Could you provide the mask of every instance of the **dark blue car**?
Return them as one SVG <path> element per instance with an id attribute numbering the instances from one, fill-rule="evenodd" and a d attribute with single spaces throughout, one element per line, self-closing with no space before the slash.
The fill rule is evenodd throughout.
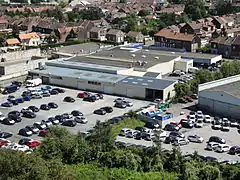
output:
<path id="1" fill-rule="evenodd" d="M 30 101 L 31 99 L 31 97 L 29 96 L 25 96 L 23 97 L 24 101 Z"/>
<path id="2" fill-rule="evenodd" d="M 24 102 L 24 98 L 18 98 L 16 99 L 18 103 L 23 103 Z"/>
<path id="3" fill-rule="evenodd" d="M 3 107 L 12 107 L 13 105 L 13 104 L 9 102 L 5 102 L 0 105 Z"/>

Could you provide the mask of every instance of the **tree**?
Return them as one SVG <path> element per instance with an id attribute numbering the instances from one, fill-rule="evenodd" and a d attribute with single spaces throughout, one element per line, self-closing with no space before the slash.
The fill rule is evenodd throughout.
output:
<path id="1" fill-rule="evenodd" d="M 187 162 L 183 164 L 183 171 L 181 175 L 181 179 L 184 180 L 194 180 L 198 179 L 198 173 L 197 168 L 192 164 L 194 163 L 188 162 Z"/>
<path id="2" fill-rule="evenodd" d="M 201 180 L 216 180 L 220 179 L 220 170 L 216 167 L 209 165 L 207 165 L 203 167 L 199 170 L 198 177 Z"/>
<path id="3" fill-rule="evenodd" d="M 195 21 L 195 20 L 203 18 L 206 16 L 206 10 L 204 4 L 202 0 L 186 0 L 185 5 L 184 14 L 185 12 L 188 16 L 190 18 Z"/>
<path id="4" fill-rule="evenodd" d="M 196 79 L 198 82 L 200 84 L 212 81 L 214 80 L 213 75 L 213 73 L 208 70 L 203 70 L 201 69 L 197 71 L 195 77 L 196 75 Z"/>
<path id="5" fill-rule="evenodd" d="M 177 83 L 179 84 L 175 84 L 174 89 L 175 87 L 175 97 L 177 98 L 181 98 L 186 95 L 190 92 L 190 88 L 188 84 L 186 83 Z"/>
<path id="6" fill-rule="evenodd" d="M 218 0 L 216 6 L 215 5 L 216 15 L 221 15 L 230 14 L 234 12 L 234 9 L 231 2 L 232 1 Z"/>
<path id="7" fill-rule="evenodd" d="M 147 10 L 143 9 L 139 11 L 138 16 L 144 17 L 150 14 L 151 13 Z"/>

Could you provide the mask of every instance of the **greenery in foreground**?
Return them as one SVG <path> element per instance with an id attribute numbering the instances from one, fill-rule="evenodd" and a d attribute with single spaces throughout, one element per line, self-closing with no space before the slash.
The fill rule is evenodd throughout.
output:
<path id="1" fill-rule="evenodd" d="M 138 149 L 133 147 L 127 148 L 117 148 L 114 144 L 115 136 L 113 135 L 119 128 L 124 126 L 133 128 L 143 123 L 135 119 L 127 119 L 116 125 L 112 125 L 105 123 L 97 123 L 95 129 L 97 130 L 89 136 L 85 138 L 79 135 L 71 135 L 65 128 L 55 127 L 51 129 L 51 136 L 44 138 L 39 149 L 30 154 L 23 154 L 25 153 L 6 150 L 0 151 L 0 179 L 29 180 L 41 180 L 45 179 L 70 180 L 80 179 L 89 180 L 99 180 L 112 179 L 123 180 L 127 179 L 146 180 L 202 180 L 239 180 L 240 174 L 240 165 L 221 165 L 213 163 L 202 162 L 197 155 L 191 159 L 184 158 L 178 150 L 168 151 L 163 151 L 160 145 L 151 149 Z"/>

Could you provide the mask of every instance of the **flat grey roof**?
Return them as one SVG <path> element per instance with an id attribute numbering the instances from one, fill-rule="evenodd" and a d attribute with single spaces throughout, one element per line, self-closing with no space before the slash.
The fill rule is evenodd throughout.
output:
<path id="1" fill-rule="evenodd" d="M 202 91 L 223 91 L 229 94 L 230 94 L 235 97 L 240 98 L 240 81 L 235 81 L 237 82 L 230 83 L 220 86 L 219 86 L 212 88 L 204 90 Z"/>
<path id="2" fill-rule="evenodd" d="M 160 75 L 160 73 L 152 72 L 146 72 L 144 75 L 144 77 L 154 77 L 155 78 Z"/>
<path id="3" fill-rule="evenodd" d="M 58 51 L 63 53 L 78 54 L 87 54 L 98 50 L 99 49 L 99 45 L 95 43 L 85 43 L 81 44 L 71 45 L 68 46 L 58 47 Z"/>
<path id="4" fill-rule="evenodd" d="M 175 84 L 176 81 L 173 81 L 161 79 L 157 79 L 148 77 L 143 77 L 129 76 L 125 78 L 120 80 L 118 83 L 121 84 L 125 84 L 129 85 L 142 87 L 152 89 L 164 90 L 164 89 L 173 84 Z"/>
<path id="5" fill-rule="evenodd" d="M 54 75 L 53 76 L 67 77 L 71 77 L 76 78 L 83 79 L 91 81 L 95 81 L 106 82 L 115 83 L 126 77 L 127 76 L 121 75 L 112 74 L 106 73 L 101 73 L 92 71 L 88 71 L 75 69 L 66 68 L 50 66 L 46 66 L 46 69 L 40 70 L 34 70 L 30 72 L 44 74 L 48 76 Z"/>
<path id="6" fill-rule="evenodd" d="M 132 48 L 122 47 L 114 47 L 116 48 L 112 48 L 100 51 L 91 55 L 91 56 L 100 57 L 106 57 L 114 59 L 123 59 L 133 61 L 133 60 L 136 61 L 141 60 L 139 61 L 155 62 L 157 65 L 157 63 L 166 62 L 170 61 L 178 57 L 180 55 L 170 54 L 166 54 L 166 55 L 157 51 L 156 52 L 151 50 L 141 49 Z"/>
<path id="7" fill-rule="evenodd" d="M 46 65 L 51 66 L 55 66 L 75 69 L 86 70 L 101 72 L 101 71 L 108 72 L 108 71 L 115 72 L 122 70 L 127 70 L 128 68 L 112 66 L 97 64 L 96 64 L 81 62 L 65 60 L 60 59 L 62 60 L 55 60 L 46 62 Z"/>

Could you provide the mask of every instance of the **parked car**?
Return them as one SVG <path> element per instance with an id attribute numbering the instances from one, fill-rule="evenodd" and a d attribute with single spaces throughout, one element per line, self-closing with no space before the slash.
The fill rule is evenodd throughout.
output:
<path id="1" fill-rule="evenodd" d="M 185 128 L 189 128 L 190 129 L 194 127 L 194 124 L 190 121 L 184 121 L 182 122 L 181 123 L 182 127 Z"/>
<path id="2" fill-rule="evenodd" d="M 24 98 L 18 98 L 15 100 L 19 103 L 24 103 L 25 99 L 24 101 Z"/>
<path id="3" fill-rule="evenodd" d="M 18 144 L 22 145 L 26 145 L 31 148 L 34 148 L 39 146 L 40 145 L 40 141 L 35 140 L 27 138 L 23 138 L 19 140 Z"/>
<path id="4" fill-rule="evenodd" d="M 161 127 L 160 126 L 158 122 L 154 121 L 150 122 L 147 122 L 145 125 L 145 127 L 152 129 L 156 129 Z"/>
<path id="5" fill-rule="evenodd" d="M 9 132 L 0 132 L 0 138 L 7 138 L 12 137 L 13 134 Z"/>
<path id="6" fill-rule="evenodd" d="M 22 121 L 22 118 L 21 117 L 14 114 L 8 114 L 8 118 L 10 118 L 10 119 L 15 121 L 17 123 Z"/>
<path id="7" fill-rule="evenodd" d="M 42 97 L 42 95 L 37 93 L 33 94 L 31 96 L 32 99 L 41 99 Z"/>
<path id="8" fill-rule="evenodd" d="M 6 118 L 2 112 L 0 112 L 0 122 L 1 122 Z"/>
<path id="9" fill-rule="evenodd" d="M 53 109 L 57 109 L 58 107 L 59 106 L 55 103 L 53 102 L 49 102 L 51 103 L 48 103 L 48 106 Z"/>
<path id="10" fill-rule="evenodd" d="M 104 94 L 98 93 L 95 95 L 99 97 L 99 99 L 103 99 L 103 95 Z"/>
<path id="11" fill-rule="evenodd" d="M 63 118 L 68 119 L 72 119 L 73 117 L 73 115 L 68 113 L 64 113 L 63 115 L 62 113 Z"/>
<path id="12" fill-rule="evenodd" d="M 123 100 L 122 103 L 124 103 L 128 106 L 126 107 L 132 107 L 133 105 L 133 103 L 131 101 Z"/>
<path id="13" fill-rule="evenodd" d="M 84 96 L 83 101 L 94 102 L 97 100 L 92 96 L 87 96 L 89 97 L 85 97 Z"/>
<path id="14" fill-rule="evenodd" d="M 215 151 L 216 147 L 218 147 L 219 143 L 215 142 L 208 142 L 206 148 L 204 149 L 211 151 Z"/>
<path id="15" fill-rule="evenodd" d="M 126 137 L 131 138 L 135 138 L 137 133 L 139 133 L 139 131 L 135 130 L 131 130 L 126 133 Z"/>
<path id="16" fill-rule="evenodd" d="M 88 121 L 85 117 L 81 116 L 77 116 L 73 119 L 78 123 L 86 124 Z"/>
<path id="17" fill-rule="evenodd" d="M 83 113 L 77 110 L 74 110 L 70 113 L 74 116 L 83 116 Z"/>
<path id="18" fill-rule="evenodd" d="M 169 133 L 169 137 L 174 137 L 185 138 L 185 135 L 177 131 L 173 131 Z"/>
<path id="19" fill-rule="evenodd" d="M 86 92 L 79 92 L 77 96 L 79 98 L 86 98 L 92 95 L 90 94 L 92 93 Z"/>
<path id="20" fill-rule="evenodd" d="M 166 126 L 165 124 L 164 130 L 167 131 L 178 131 L 180 129 L 179 126 L 178 126 L 171 124 L 167 124 Z"/>
<path id="21" fill-rule="evenodd" d="M 62 115 L 57 115 L 56 114 L 55 119 L 59 120 L 59 121 L 61 124 L 64 120 L 65 122 L 66 117 L 65 119 Z"/>
<path id="22" fill-rule="evenodd" d="M 31 136 L 33 134 L 31 130 L 30 132 L 30 130 L 26 128 L 23 128 L 19 130 L 19 135 L 26 136 Z"/>
<path id="23" fill-rule="evenodd" d="M 181 123 L 176 122 L 173 121 L 169 123 L 177 126 L 180 128 L 182 128 L 182 127 Z"/>
<path id="24" fill-rule="evenodd" d="M 54 88 L 51 90 L 55 90 L 59 92 L 57 93 L 65 93 L 65 90 L 61 88 Z"/>
<path id="25" fill-rule="evenodd" d="M 41 123 L 46 125 L 47 128 L 49 128 L 53 126 L 53 123 L 49 120 L 42 120 Z"/>
<path id="26" fill-rule="evenodd" d="M 139 126 L 134 129 L 137 130 L 141 132 L 147 132 L 149 129 L 145 127 L 143 127 Z"/>
<path id="27" fill-rule="evenodd" d="M 233 127 L 238 127 L 239 125 L 236 119 L 230 119 L 230 126 Z"/>
<path id="28" fill-rule="evenodd" d="M 217 121 L 214 121 L 212 127 L 212 129 L 217 130 L 221 129 L 222 127 L 221 122 Z"/>
<path id="29" fill-rule="evenodd" d="M 32 125 L 35 127 L 39 129 L 40 130 L 44 130 L 48 127 L 46 125 L 41 122 L 36 122 Z"/>
<path id="30" fill-rule="evenodd" d="M 108 113 L 109 113 L 113 112 L 113 108 L 109 106 L 104 106 L 106 107 L 99 108 L 104 110 Z"/>
<path id="31" fill-rule="evenodd" d="M 172 145 L 177 146 L 187 145 L 189 142 L 189 140 L 184 138 L 178 138 L 180 139 L 176 139 L 172 144 Z"/>
<path id="32" fill-rule="evenodd" d="M 223 121 L 221 130 L 224 131 L 230 131 L 230 122 L 224 122 Z"/>
<path id="33" fill-rule="evenodd" d="M 51 107 L 46 104 L 42 104 L 40 107 L 41 110 L 47 110 L 47 111 L 51 109 Z"/>
<path id="34" fill-rule="evenodd" d="M 216 147 L 215 151 L 220 153 L 224 152 L 228 152 L 230 150 L 230 146 L 225 144 L 220 144 Z"/>
<path id="35" fill-rule="evenodd" d="M 194 134 L 196 135 L 189 135 L 188 138 L 189 141 L 192 142 L 198 143 L 202 143 L 204 140 L 201 136 Z"/>
<path id="36" fill-rule="evenodd" d="M 5 102 L 0 105 L 3 107 L 12 107 L 14 105 L 10 102 Z"/>
<path id="37" fill-rule="evenodd" d="M 25 96 L 23 97 L 24 101 L 30 101 L 31 100 L 31 96 Z"/>
<path id="38" fill-rule="evenodd" d="M 119 103 L 125 100 L 125 98 L 119 98 L 121 97 L 117 98 L 113 101 L 116 103 Z"/>
<path id="39" fill-rule="evenodd" d="M 37 127 L 33 126 L 26 126 L 25 128 L 31 131 L 32 131 L 33 134 L 37 134 L 39 131 L 39 129 Z"/>
<path id="40" fill-rule="evenodd" d="M 64 99 L 65 102 L 71 102 L 71 103 L 75 102 L 75 99 L 69 96 L 66 96 Z"/>
<path id="41" fill-rule="evenodd" d="M 33 105 L 31 106 L 29 106 L 28 109 L 29 109 L 33 112 L 39 112 L 41 110 L 39 108 Z"/>
<path id="42" fill-rule="evenodd" d="M 67 120 L 63 122 L 62 125 L 64 126 L 68 126 L 73 127 L 77 125 L 76 121 L 72 120 Z"/>
<path id="43" fill-rule="evenodd" d="M 13 114 L 13 115 L 20 116 L 21 115 L 19 111 L 13 110 L 15 111 L 10 111 L 8 114 L 8 115 Z"/>
<path id="44" fill-rule="evenodd" d="M 9 118 L 5 118 L 4 120 L 3 118 L 2 124 L 9 125 L 14 125 L 15 123 L 15 121 Z"/>
<path id="45" fill-rule="evenodd" d="M 58 91 L 53 89 L 53 90 L 50 91 L 50 95 L 58 95 L 60 93 Z"/>
<path id="46" fill-rule="evenodd" d="M 240 146 L 232 146 L 229 151 L 229 154 L 235 155 L 236 154 L 240 154 Z"/>
<path id="47" fill-rule="evenodd" d="M 120 134 L 120 136 L 124 136 L 130 131 L 132 130 L 128 128 L 123 128 L 120 132 L 119 136 Z"/>
<path id="48" fill-rule="evenodd" d="M 203 120 L 202 119 L 198 119 L 194 125 L 196 128 L 202 128 L 203 126 Z"/>
<path id="49" fill-rule="evenodd" d="M 122 108 L 126 108 L 127 106 L 127 104 L 122 101 L 120 102 L 116 102 L 114 106 L 115 107 Z"/>
<path id="50" fill-rule="evenodd" d="M 105 113 L 107 112 L 103 109 L 98 109 L 94 111 L 94 114 L 103 115 L 107 114 Z"/>
<path id="51" fill-rule="evenodd" d="M 49 136 L 50 132 L 47 130 L 40 130 L 39 132 L 39 136 L 43 137 L 48 136 Z"/>
<path id="52" fill-rule="evenodd" d="M 50 97 L 51 95 L 49 91 L 44 91 L 42 94 L 43 97 Z"/>
<path id="53" fill-rule="evenodd" d="M 216 142 L 220 144 L 225 144 L 226 142 L 224 139 L 216 136 L 212 136 L 210 137 L 208 142 Z"/>
<path id="54" fill-rule="evenodd" d="M 0 142 L 0 147 L 1 147 L 10 143 L 12 142 L 10 141 L 5 139 L 1 139 Z"/>
<path id="55" fill-rule="evenodd" d="M 211 117 L 209 115 L 205 115 L 204 118 L 204 122 L 207 123 L 211 123 L 212 121 Z"/>
<path id="56" fill-rule="evenodd" d="M 58 119 L 55 119 L 55 117 L 49 117 L 48 120 L 49 121 L 54 125 L 58 125 L 60 123 Z"/>
<path id="57" fill-rule="evenodd" d="M 23 117 L 30 118 L 35 118 L 36 116 L 37 115 L 33 112 L 29 111 L 25 111 L 24 113 L 23 111 Z"/>

